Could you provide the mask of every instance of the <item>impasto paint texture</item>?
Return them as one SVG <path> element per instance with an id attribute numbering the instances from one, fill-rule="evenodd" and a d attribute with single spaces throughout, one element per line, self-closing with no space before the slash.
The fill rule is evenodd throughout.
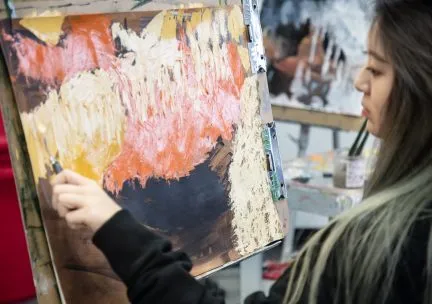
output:
<path id="1" fill-rule="evenodd" d="M 70 303 L 94 303 L 90 300 L 120 303 L 126 302 L 124 291 L 106 261 L 92 245 L 86 231 L 70 231 L 50 208 L 50 187 L 48 181 L 52 175 L 48 161 L 48 154 L 55 155 L 65 168 L 69 168 L 97 181 L 121 206 L 129 210 L 146 226 L 170 239 L 176 249 L 186 250 L 195 263 L 193 274 L 202 274 L 249 254 L 282 237 L 278 214 L 272 201 L 261 134 L 260 100 L 257 78 L 251 73 L 246 34 L 241 7 L 233 6 L 225 8 L 60 17 L 30 18 L 3 23 L 1 31 L 2 45 L 12 82 L 41 203 L 41 208 L 63 295 Z M 36 126 L 41 124 L 46 128 L 47 152 Z M 100 275 L 102 281 L 95 281 L 94 274 Z"/>
<path id="2" fill-rule="evenodd" d="M 108 69 L 112 63 L 115 51 L 110 30 L 111 19 L 104 16 L 93 16 L 92 18 L 86 17 L 80 17 L 68 18 L 69 28 L 68 33 L 62 41 L 60 45 L 43 44 L 31 38 L 18 34 L 12 37 L 4 33 L 4 39 L 11 39 L 13 48 L 17 57 L 18 69 L 18 75 L 39 80 L 49 85 L 61 84 L 65 79 L 69 79 L 80 72 L 97 68 Z M 40 29 L 36 24 L 45 21 L 47 28 L 44 30 L 51 33 L 58 30 L 54 21 L 63 20 L 63 17 L 53 17 L 51 18 L 43 18 L 38 22 L 24 19 L 21 23 L 22 26 L 29 29 L 32 33 L 40 33 L 44 29 Z M 42 39 L 45 35 L 39 35 Z"/>

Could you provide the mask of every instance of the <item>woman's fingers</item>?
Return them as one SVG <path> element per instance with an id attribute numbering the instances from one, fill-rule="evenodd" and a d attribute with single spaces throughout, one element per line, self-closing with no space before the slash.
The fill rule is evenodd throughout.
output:
<path id="1" fill-rule="evenodd" d="M 85 207 L 87 199 L 84 195 L 73 193 L 63 193 L 59 194 L 56 200 L 56 209 L 60 216 L 60 217 L 64 217 L 69 211 L 76 209 L 80 209 Z"/>
<path id="2" fill-rule="evenodd" d="M 53 187 L 52 196 L 52 206 L 56 211 L 58 208 L 58 198 L 60 194 L 70 193 L 71 194 L 79 194 L 81 195 L 86 193 L 87 188 L 80 186 L 69 184 L 58 184 Z"/>
<path id="3" fill-rule="evenodd" d="M 52 185 L 53 185 L 52 202 L 52 207 L 58 212 L 61 217 L 64 217 L 68 211 L 80 208 L 84 206 L 85 202 L 85 198 L 89 196 L 91 192 L 92 186 L 95 183 L 91 180 L 79 174 L 69 170 L 64 170 L 54 178 Z"/>
<path id="4" fill-rule="evenodd" d="M 59 216 L 65 218 L 69 227 L 73 229 L 78 229 L 82 227 L 90 228 L 94 232 L 98 230 L 105 222 L 121 209 L 104 191 L 97 183 L 78 174 L 69 170 L 65 170 L 54 178 L 52 185 L 53 185 L 52 204 L 54 209 L 58 212 Z"/>
<path id="5" fill-rule="evenodd" d="M 68 184 L 79 185 L 83 186 L 88 184 L 93 183 L 93 181 L 79 174 L 69 170 L 64 170 L 56 176 L 53 181 L 53 185 Z"/>
<path id="6" fill-rule="evenodd" d="M 68 208 L 64 205 L 60 204 L 57 207 L 57 212 L 60 217 L 63 218 L 67 215 L 67 213 L 71 211 L 72 210 Z"/>
<path id="7" fill-rule="evenodd" d="M 82 208 L 74 211 L 72 211 L 66 214 L 65 219 L 69 227 L 76 230 L 81 228 L 86 227 L 86 219 L 88 210 L 86 208 Z"/>

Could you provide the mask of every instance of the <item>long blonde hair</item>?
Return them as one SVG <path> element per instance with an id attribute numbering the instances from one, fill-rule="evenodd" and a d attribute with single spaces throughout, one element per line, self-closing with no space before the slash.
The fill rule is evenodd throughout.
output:
<path id="1" fill-rule="evenodd" d="M 432 40 L 427 33 L 432 33 L 432 4 L 421 0 L 379 0 L 376 4 L 376 15 L 372 26 L 377 26 L 378 34 L 388 57 L 395 70 L 395 79 L 385 119 L 386 127 L 375 169 L 371 177 L 363 202 L 351 210 L 337 217 L 325 228 L 315 234 L 306 244 L 300 252 L 292 270 L 283 304 L 305 303 L 316 304 L 323 283 L 327 280 L 331 279 L 333 289 L 329 290 L 334 303 L 385 303 L 389 298 L 395 279 L 395 275 L 414 225 L 420 221 L 426 222 L 429 232 L 432 226 L 432 148 L 432 51 Z M 430 233 L 425 245 L 427 260 L 425 267 L 427 281 L 423 297 L 423 303 L 432 303 L 432 234 Z"/>

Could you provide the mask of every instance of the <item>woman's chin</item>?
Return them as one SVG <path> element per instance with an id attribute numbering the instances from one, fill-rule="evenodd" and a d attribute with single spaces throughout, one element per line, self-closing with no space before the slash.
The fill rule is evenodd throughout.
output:
<path id="1" fill-rule="evenodd" d="M 374 136 L 378 138 L 380 138 L 379 134 L 380 132 L 379 133 L 379 128 L 377 128 L 375 124 L 374 124 L 369 120 L 368 120 L 366 128 L 369 133 Z"/>

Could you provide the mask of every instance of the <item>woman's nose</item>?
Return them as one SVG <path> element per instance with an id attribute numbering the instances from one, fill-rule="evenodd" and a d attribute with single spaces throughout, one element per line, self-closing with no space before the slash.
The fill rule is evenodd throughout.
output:
<path id="1" fill-rule="evenodd" d="M 363 67 L 358 74 L 355 80 L 355 84 L 354 82 L 355 87 L 357 90 L 366 94 L 368 94 L 370 90 L 370 81 L 369 76 L 365 68 Z"/>

